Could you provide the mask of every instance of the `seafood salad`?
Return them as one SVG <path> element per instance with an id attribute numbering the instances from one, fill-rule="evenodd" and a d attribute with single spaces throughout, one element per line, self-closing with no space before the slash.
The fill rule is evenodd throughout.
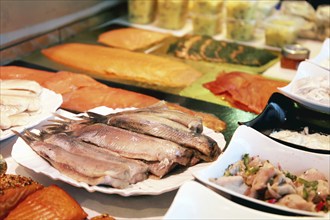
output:
<path id="1" fill-rule="evenodd" d="M 276 167 L 267 160 L 263 160 L 258 156 L 249 156 L 249 154 L 243 154 L 242 159 L 231 165 L 225 170 L 224 175 L 218 178 L 212 178 L 210 181 L 239 193 L 274 204 L 296 209 L 313 212 L 328 212 L 330 207 L 330 200 L 329 183 L 325 176 L 317 170 L 312 168 L 297 176 L 289 172 L 282 169 L 280 165 Z"/>
<path id="2" fill-rule="evenodd" d="M 328 75 L 323 75 L 325 76 L 308 77 L 302 78 L 296 81 L 292 88 L 292 92 L 309 100 L 325 105 L 330 106 L 330 76 Z"/>
<path id="3" fill-rule="evenodd" d="M 175 110 L 169 109 L 163 101 L 152 106 L 105 115 L 101 115 L 90 112 L 76 119 L 70 119 L 60 115 L 51 123 L 44 126 L 40 133 L 26 131 L 20 136 L 34 151 L 46 160 L 55 168 L 65 175 L 80 182 L 84 182 L 90 185 L 106 185 L 121 189 L 127 188 L 131 184 L 143 181 L 151 175 L 162 178 L 169 174 L 175 167 L 188 167 L 204 161 L 215 161 L 222 151 L 216 141 L 203 133 L 203 124 L 200 118 Z"/>
<path id="4" fill-rule="evenodd" d="M 305 127 L 301 132 L 286 130 L 282 130 L 273 132 L 269 135 L 272 137 L 295 144 L 311 148 L 316 149 L 330 150 L 330 136 L 326 134 L 313 133 L 309 133 L 309 131 L 308 127 Z"/>

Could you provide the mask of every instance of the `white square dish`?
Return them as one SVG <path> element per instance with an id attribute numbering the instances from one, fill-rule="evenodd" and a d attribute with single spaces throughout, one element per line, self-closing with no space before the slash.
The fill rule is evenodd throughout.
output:
<path id="1" fill-rule="evenodd" d="M 246 196 L 219 185 L 211 181 L 210 178 L 217 178 L 223 175 L 228 166 L 240 160 L 244 154 L 248 154 L 251 156 L 259 155 L 262 160 L 269 160 L 272 164 L 281 166 L 283 170 L 285 170 L 295 175 L 299 175 L 311 168 L 315 168 L 325 175 L 325 176 L 329 181 L 330 169 L 330 155 L 328 155 L 306 152 L 283 145 L 265 136 L 253 129 L 242 124 L 235 132 L 225 152 L 210 166 L 202 170 L 193 173 L 194 176 L 200 181 L 230 195 L 241 198 L 254 203 L 275 209 L 300 215 L 319 216 L 326 216 L 330 214 L 325 214 L 298 210 L 272 204 Z"/>

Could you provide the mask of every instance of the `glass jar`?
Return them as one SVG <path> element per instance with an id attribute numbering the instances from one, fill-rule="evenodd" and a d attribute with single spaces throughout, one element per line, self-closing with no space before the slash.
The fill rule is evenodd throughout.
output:
<path id="1" fill-rule="evenodd" d="M 133 23 L 142 24 L 146 24 L 151 23 L 154 21 L 156 12 L 156 0 L 129 0 L 128 3 L 128 18 L 129 22 Z"/>
<path id="2" fill-rule="evenodd" d="M 291 69 L 296 70 L 301 62 L 309 58 L 310 50 L 298 44 L 292 44 L 290 45 L 285 45 L 282 49 L 281 54 L 282 52 L 281 63 L 281 68 Z"/>

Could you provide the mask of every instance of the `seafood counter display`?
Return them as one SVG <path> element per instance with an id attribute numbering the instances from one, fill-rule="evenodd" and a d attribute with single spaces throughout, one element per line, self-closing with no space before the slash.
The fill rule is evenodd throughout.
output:
<path id="1" fill-rule="evenodd" d="M 3 88 L 3 82 L 13 80 L 28 80 L 38 85 L 42 92 L 17 91 L 25 97 L 30 97 L 31 93 L 40 97 L 39 101 L 42 110 L 56 102 L 47 115 L 17 130 L 7 124 L 6 130 L 17 137 L 1 139 L 1 152 L 9 162 L 7 167 L 0 161 L 0 171 L 8 169 L 10 174 L 30 177 L 37 185 L 31 184 L 32 190 L 17 206 L 5 214 L 13 218 L 52 215 L 48 209 L 55 209 L 63 213 L 59 218 L 72 213 L 76 215 L 73 219 L 113 219 L 107 212 L 119 219 L 160 219 L 195 218 L 204 219 L 210 216 L 225 218 L 238 210 L 246 214 L 235 214 L 231 217 L 252 218 L 289 219 L 291 215 L 308 219 L 328 217 L 329 199 L 329 149 L 319 149 L 320 145 L 303 147 L 272 137 L 271 132 L 298 131 L 304 127 L 309 127 L 312 133 L 320 134 L 329 133 L 329 108 L 324 104 L 329 99 L 312 95 L 317 98 L 314 108 L 301 108 L 306 105 L 291 97 L 300 96 L 300 89 L 311 91 L 306 83 L 299 84 L 298 77 L 290 83 L 278 77 L 261 76 L 266 69 L 279 61 L 280 55 L 278 49 L 246 42 L 228 41 L 210 36 L 187 33 L 177 36 L 164 32 L 112 25 L 107 23 L 61 42 L 42 46 L 41 50 L 5 66 L 0 66 L 1 94 L 14 97 L 17 93 Z M 327 85 L 324 79 L 325 69 L 305 61 L 301 65 L 297 75 L 305 79 L 309 76 Z M 206 190 L 194 191 L 195 185 L 182 197 L 181 191 L 188 182 L 198 183 Z M 316 94 L 329 92 L 326 87 L 317 88 Z M 180 201 L 189 201 L 196 204 L 190 207 L 182 205 Z M 284 90 L 298 85 L 298 90 L 290 90 L 293 96 Z M 2 102 L 10 100 L 1 98 L 1 111 L 5 109 Z M 282 92 L 279 102 L 271 102 Z M 44 95 L 45 90 L 56 95 Z M 48 208 L 37 209 L 48 203 Z M 31 111 L 24 101 L 26 111 Z M 283 97 L 297 101 L 292 103 Z M 75 208 L 67 208 L 66 204 Z"/>

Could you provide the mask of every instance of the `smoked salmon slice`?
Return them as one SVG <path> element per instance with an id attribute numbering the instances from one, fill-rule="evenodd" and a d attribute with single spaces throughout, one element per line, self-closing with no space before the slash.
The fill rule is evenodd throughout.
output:
<path id="1" fill-rule="evenodd" d="M 185 87 L 193 82 L 203 74 L 188 65 L 181 62 L 170 59 L 149 54 L 138 53 L 120 49 L 101 46 L 88 44 L 74 43 L 69 43 L 67 44 L 63 44 L 42 50 L 42 53 L 49 58 L 59 63 L 96 74 L 100 77 L 105 78 L 114 78 L 144 83 L 151 85 L 173 88 Z"/>
<path id="2" fill-rule="evenodd" d="M 274 92 L 278 92 L 278 87 L 282 87 L 287 85 L 289 83 L 286 82 L 269 79 L 258 75 L 254 75 L 246 73 L 240 72 L 232 72 L 228 73 L 224 73 L 219 75 L 214 81 L 203 84 L 203 86 L 211 91 L 215 95 L 224 97 L 232 106 L 243 110 L 259 114 L 265 108 L 270 97 Z"/>

